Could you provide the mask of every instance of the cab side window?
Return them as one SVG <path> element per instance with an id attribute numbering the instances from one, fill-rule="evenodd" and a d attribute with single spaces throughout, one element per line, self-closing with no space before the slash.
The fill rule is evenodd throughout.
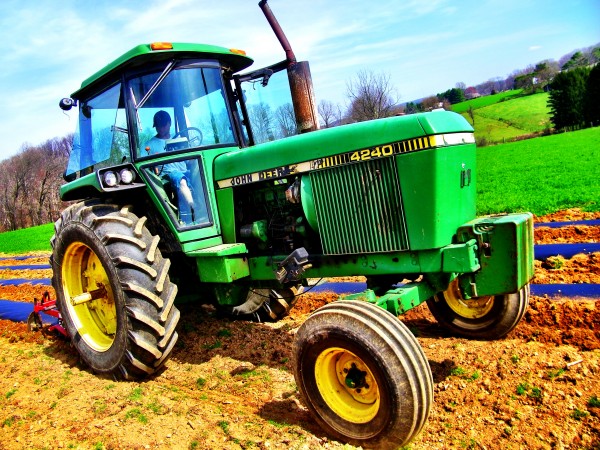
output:
<path id="1" fill-rule="evenodd" d="M 68 175 L 87 169 L 95 169 L 121 163 L 129 157 L 129 141 L 125 109 L 121 97 L 121 84 L 115 84 L 114 86 L 94 97 L 80 103 L 78 128 L 74 138 L 73 147 L 66 173 Z"/>

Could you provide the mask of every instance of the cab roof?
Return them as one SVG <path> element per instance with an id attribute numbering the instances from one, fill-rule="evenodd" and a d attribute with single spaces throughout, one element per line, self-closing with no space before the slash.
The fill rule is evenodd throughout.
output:
<path id="1" fill-rule="evenodd" d="M 83 98 L 88 90 L 93 90 L 98 83 L 102 83 L 108 78 L 127 69 L 138 67 L 145 64 L 163 61 L 175 58 L 181 59 L 194 58 L 217 59 L 234 73 L 246 68 L 252 64 L 253 60 L 245 54 L 243 50 L 231 49 L 213 45 L 190 43 L 162 43 L 143 44 L 136 46 L 113 61 L 83 81 L 80 88 L 72 94 L 72 98 Z"/>

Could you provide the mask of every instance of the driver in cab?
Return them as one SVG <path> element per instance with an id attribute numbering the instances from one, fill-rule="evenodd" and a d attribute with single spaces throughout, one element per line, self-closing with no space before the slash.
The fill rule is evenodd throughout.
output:
<path id="1" fill-rule="evenodd" d="M 179 205 L 181 210 L 189 209 L 193 209 L 194 205 L 192 194 L 188 185 L 188 181 L 186 177 L 187 168 L 185 160 L 166 164 L 158 169 L 160 177 L 167 177 L 172 186 L 177 189 Z M 167 140 L 171 139 L 170 133 L 171 121 L 170 115 L 165 110 L 160 110 L 154 115 L 153 122 L 153 126 L 156 130 L 157 134 L 149 140 L 145 148 L 149 155 L 155 155 L 165 152 Z"/>

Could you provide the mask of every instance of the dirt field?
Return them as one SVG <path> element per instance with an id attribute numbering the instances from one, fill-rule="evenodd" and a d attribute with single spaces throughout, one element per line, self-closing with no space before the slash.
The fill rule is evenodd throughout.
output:
<path id="1" fill-rule="evenodd" d="M 278 448 L 319 449 L 354 448 L 329 439 L 310 416 L 296 390 L 292 370 L 291 344 L 294 332 L 312 310 L 336 298 L 331 294 L 304 295 L 288 318 L 274 325 L 217 320 L 211 308 L 183 306 L 178 345 L 162 373 L 142 383 L 120 382 L 90 374 L 68 342 L 55 336 L 27 332 L 25 324 L 0 321 L 0 449 L 78 448 L 83 449 L 256 449 Z M 525 319 L 503 341 L 485 342 L 454 338 L 444 333 L 423 305 L 400 317 L 417 337 L 428 358 L 434 376 L 435 399 L 425 430 L 409 445 L 409 449 L 516 449 L 525 448 L 600 449 L 600 300 L 532 298 Z M 600 253 L 556 262 L 552 260 L 537 264 L 535 283 L 600 283 Z M 569 242 L 599 242 L 599 227 L 574 227 L 566 229 L 536 228 L 536 243 Z M 0 298 L 18 301 L 38 299 L 48 287 L 24 285 L 18 287 L 0 286 Z M 600 214 L 584 214 L 575 210 L 536 219 L 541 222 L 600 218 Z M 30 278 L 49 277 L 49 271 L 2 270 L 0 278 Z M 27 264 L 47 264 L 47 255 L 38 260 L 27 260 Z M 24 264 L 15 260 L 3 260 L 2 265 Z"/>

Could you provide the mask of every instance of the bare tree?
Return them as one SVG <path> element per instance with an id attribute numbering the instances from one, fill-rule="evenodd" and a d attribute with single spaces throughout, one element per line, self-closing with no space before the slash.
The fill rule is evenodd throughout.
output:
<path id="1" fill-rule="evenodd" d="M 292 136 L 298 134 L 298 130 L 294 111 L 292 103 L 287 103 L 277 108 L 275 115 L 277 121 L 279 126 L 281 137 L 285 137 Z"/>
<path id="2" fill-rule="evenodd" d="M 422 100 L 421 104 L 422 106 L 422 110 L 425 111 L 430 111 L 434 109 L 437 109 L 444 106 L 444 101 L 439 99 L 437 96 L 431 96 Z"/>
<path id="3" fill-rule="evenodd" d="M 275 136 L 273 128 L 273 114 L 268 104 L 264 103 L 260 103 L 255 105 L 250 105 L 248 109 L 248 113 L 252 127 L 255 143 L 261 143 L 275 140 Z"/>
<path id="4" fill-rule="evenodd" d="M 499 92 L 505 90 L 505 83 L 503 79 L 499 78 L 494 78 L 474 86 L 481 95 L 488 95 Z M 512 86 L 512 80 L 511 83 Z"/>
<path id="5" fill-rule="evenodd" d="M 59 188 L 63 181 L 62 176 L 71 149 L 72 135 L 64 137 L 51 139 L 36 147 L 24 145 L 20 153 L 7 160 L 0 162 L 0 173 L 4 173 L 0 180 L 0 230 L 13 230 L 34 225 L 38 225 L 56 220 L 62 206 L 59 196 Z"/>
<path id="6" fill-rule="evenodd" d="M 27 152 L 23 151 L 3 163 L 0 169 L 5 176 L 3 176 L 2 190 L 0 193 L 0 202 L 2 210 L 3 222 L 6 229 L 12 231 L 26 226 L 25 221 L 29 211 L 25 210 L 27 204 L 26 197 L 27 181 L 30 177 L 30 164 L 31 160 L 27 156 Z"/>
<path id="7" fill-rule="evenodd" d="M 32 225 L 40 225 L 54 220 L 57 213 L 59 187 L 62 182 L 61 174 L 66 166 L 67 158 L 64 153 L 65 148 L 64 146 L 65 142 L 55 138 L 44 143 L 38 147 L 29 151 L 32 157 L 46 163 L 42 164 L 36 164 L 32 172 L 29 182 L 29 186 L 27 190 L 30 200 L 31 215 Z"/>
<path id="8" fill-rule="evenodd" d="M 342 117 L 342 113 L 340 105 L 326 100 L 322 100 L 318 105 L 318 113 L 321 119 L 324 128 L 328 128 L 332 126 L 337 122 L 341 122 Z"/>
<path id="9" fill-rule="evenodd" d="M 350 100 L 349 117 L 355 121 L 363 121 L 386 117 L 388 117 L 394 114 L 394 107 L 398 103 L 399 97 L 390 82 L 390 76 L 382 73 L 377 74 L 371 71 L 364 70 L 357 73 L 356 80 L 347 82 L 347 94 Z"/>
<path id="10" fill-rule="evenodd" d="M 475 119 L 474 110 L 472 106 L 473 105 L 469 105 L 468 111 L 467 111 L 472 123 L 473 127 L 475 126 Z"/>

